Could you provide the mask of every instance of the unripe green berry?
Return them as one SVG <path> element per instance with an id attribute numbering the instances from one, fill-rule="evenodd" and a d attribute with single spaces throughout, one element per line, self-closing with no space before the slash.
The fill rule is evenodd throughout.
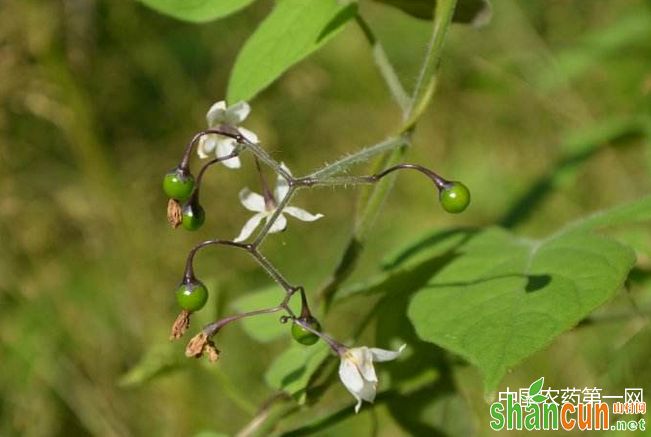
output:
<path id="1" fill-rule="evenodd" d="M 203 208 L 196 202 L 191 202 L 183 206 L 182 213 L 182 225 L 186 230 L 191 231 L 195 231 L 199 229 L 203 224 L 205 220 L 205 212 Z"/>
<path id="2" fill-rule="evenodd" d="M 320 337 L 306 329 L 302 326 L 295 322 L 294 322 L 292 326 L 292 336 L 297 342 L 307 346 L 314 345 L 319 339 Z M 320 332 L 321 327 L 318 321 L 315 318 L 311 317 L 309 318 L 299 319 L 313 329 Z"/>
<path id="3" fill-rule="evenodd" d="M 204 284 L 199 281 L 192 282 L 185 282 L 180 285 L 176 292 L 176 300 L 179 306 L 184 310 L 191 312 L 198 311 L 206 304 L 208 297 L 208 291 Z"/>
<path id="4" fill-rule="evenodd" d="M 184 171 L 177 167 L 166 174 L 163 181 L 163 187 L 165 192 L 169 197 L 182 202 L 188 199 L 192 193 L 195 185 L 195 180 L 193 175 L 184 172 Z"/>
<path id="5" fill-rule="evenodd" d="M 463 212 L 468 206 L 470 202 L 470 191 L 462 182 L 450 182 L 449 186 L 441 190 L 439 196 L 441 204 L 446 211 L 454 214 Z"/>

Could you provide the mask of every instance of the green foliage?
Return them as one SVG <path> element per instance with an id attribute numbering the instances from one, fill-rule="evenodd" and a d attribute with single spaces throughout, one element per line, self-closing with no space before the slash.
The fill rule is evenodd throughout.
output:
<path id="1" fill-rule="evenodd" d="M 553 69 L 541 71 L 536 79 L 536 85 L 545 90 L 549 90 L 562 85 L 569 80 L 576 79 L 608 58 L 617 56 L 623 48 L 637 45 L 641 41 L 649 41 L 651 37 L 651 11 L 647 9 L 638 9 L 633 13 L 604 28 L 591 32 L 584 36 L 580 42 L 574 46 L 559 53 Z"/>
<path id="2" fill-rule="evenodd" d="M 239 53 L 231 74 L 226 99 L 231 103 L 250 100 L 279 77 L 285 71 L 321 47 L 342 30 L 355 15 L 356 7 L 354 3 L 340 3 L 335 0 L 279 0 L 271 13 L 256 30 Z"/>
<path id="3" fill-rule="evenodd" d="M 268 294 L 244 294 L 269 279 L 245 255 L 222 248 L 201 252 L 196 273 L 215 282 L 208 305 L 194 316 L 184 339 L 167 344 L 170 325 L 179 311 L 173 300 L 186 252 L 201 238 L 236 236 L 247 215 L 234 203 L 243 184 L 258 180 L 252 167 L 206 174 L 201 203 L 218 224 L 195 234 L 171 231 L 163 218 L 166 198 L 160 189 L 160 177 L 179 157 L 191 133 L 205 126 L 204 113 L 225 88 L 234 58 L 273 2 L 188 0 L 144 1 L 162 13 L 200 23 L 252 6 L 228 19 L 200 27 L 162 17 L 137 2 L 98 0 L 63 9 L 54 2 L 0 2 L 0 38 L 7 46 L 0 69 L 0 153 L 0 240 L 3 244 L 0 295 L 0 436 L 51 437 L 196 435 L 199 430 L 220 429 L 215 435 L 237 435 L 271 418 L 257 435 L 450 435 L 482 435 L 489 421 L 479 369 L 464 358 L 418 337 L 406 311 L 412 298 L 448 287 L 459 290 L 431 311 L 433 317 L 460 308 L 455 302 L 476 286 L 441 284 L 450 271 L 472 264 L 468 272 L 454 275 L 463 282 L 493 276 L 519 236 L 556 234 L 542 241 L 587 246 L 588 255 L 559 259 L 609 277 L 631 257 L 624 245 L 590 233 L 607 234 L 637 250 L 638 261 L 616 298 L 582 318 L 577 326 L 554 339 L 522 365 L 514 365 L 499 387 L 527 387 L 542 374 L 550 387 L 597 386 L 607 394 L 621 394 L 624 387 L 649 387 L 650 332 L 647 322 L 651 301 L 650 234 L 648 199 L 590 217 L 589 212 L 649 193 L 651 140 L 649 2 L 494 2 L 493 24 L 478 31 L 457 26 L 447 35 L 434 108 L 422 115 L 407 160 L 432 164 L 444 175 L 461 179 L 473 188 L 473 207 L 460 216 L 445 215 L 419 181 L 400 175 L 374 225 L 343 262 L 355 282 L 337 290 L 331 311 L 321 318 L 325 329 L 356 345 L 390 347 L 405 342 L 410 346 L 399 360 L 377 366 L 379 392 L 375 404 L 354 415 L 350 394 L 337 383 L 337 360 L 321 342 L 309 348 L 289 343 L 290 325 L 277 323 L 280 313 L 247 319 L 220 332 L 214 341 L 223 354 L 216 364 L 184 358 L 186 341 L 209 322 L 237 311 L 277 305 L 283 291 L 273 286 Z M 431 25 L 376 2 L 361 2 L 361 12 L 386 54 L 366 42 L 360 29 L 340 33 L 323 51 L 301 58 L 279 73 L 288 78 L 256 101 L 250 121 L 265 148 L 297 170 L 307 172 L 342 155 L 348 157 L 324 172 L 329 176 L 362 174 L 371 169 L 361 164 L 405 145 L 395 131 L 399 116 L 373 61 L 391 61 L 408 91 L 414 84 Z M 341 257 L 341 240 L 351 226 L 352 192 L 317 191 L 299 201 L 328 206 L 318 232 L 290 227 L 264 244 L 265 253 L 292 280 L 304 282 L 313 296 Z M 294 401 L 261 410 L 280 388 L 316 404 L 298 409 Z M 515 295 L 527 287 L 524 278 L 494 278 L 481 290 L 494 297 L 500 284 L 513 281 Z M 546 332 L 546 322 L 525 317 L 513 336 Z M 480 264 L 476 244 L 493 233 L 504 237 Z M 524 298 L 541 298 L 560 283 L 553 280 Z M 602 248 L 607 260 L 618 258 L 613 268 L 593 261 Z M 385 258 L 385 253 L 425 232 L 415 243 Z M 350 152 L 389 137 L 357 158 Z M 409 5 L 425 5 L 424 15 L 432 12 L 434 3 L 414 0 Z M 495 222 L 515 231 L 485 230 Z M 445 333 L 466 322 L 449 319 Z M 487 361 L 480 348 L 472 337 L 473 353 Z M 554 308 L 564 315 L 567 295 Z M 363 262 L 345 264 L 362 252 Z M 536 253 L 535 264 L 549 267 Z M 562 223 L 588 216 L 568 227 Z M 266 371 L 270 387 L 260 382 Z M 384 257 L 380 273 L 373 268 Z"/>
<path id="4" fill-rule="evenodd" d="M 279 321 L 280 314 L 273 313 L 265 315 L 243 319 L 241 325 L 244 330 L 250 337 L 259 342 L 263 343 L 273 341 L 283 337 L 290 338 L 292 327 L 290 323 L 282 324 Z M 277 306 L 282 297 L 284 292 L 278 285 L 274 285 L 248 293 L 242 297 L 233 302 L 232 307 L 238 312 L 245 312 Z M 290 306 L 295 313 L 300 312 L 300 302 L 297 298 L 290 301 Z"/>
<path id="5" fill-rule="evenodd" d="M 271 387 L 287 392 L 300 403 L 305 402 L 306 396 L 306 387 L 310 379 L 314 373 L 321 365 L 324 360 L 331 353 L 328 345 L 325 342 L 321 341 L 311 347 L 306 347 L 303 345 L 294 343 L 280 355 L 276 358 L 265 374 L 265 380 Z"/>
<path id="6" fill-rule="evenodd" d="M 651 195 L 640 199 L 636 201 L 625 204 L 597 213 L 588 216 L 584 219 L 576 222 L 563 229 L 560 233 L 576 233 L 589 232 L 603 228 L 646 222 L 651 219 Z"/>
<path id="7" fill-rule="evenodd" d="M 647 324 L 634 335 L 623 345 L 616 349 L 613 360 L 609 364 L 607 369 L 602 378 L 603 383 L 615 388 L 620 387 L 651 387 L 651 377 L 646 369 L 651 358 L 651 325 Z"/>
<path id="8" fill-rule="evenodd" d="M 457 5 L 453 17 L 453 22 L 480 25 L 485 24 L 490 20 L 491 14 L 491 6 L 488 0 L 460 0 Z M 375 1 L 397 8 L 414 17 L 427 20 L 431 20 L 434 15 L 434 11 L 436 4 L 436 0 L 375 0 Z"/>
<path id="9" fill-rule="evenodd" d="M 179 367 L 183 364 L 183 359 L 179 354 L 179 349 L 176 345 L 169 343 L 152 345 L 146 352 L 136 365 L 123 375 L 119 380 L 119 386 L 127 388 L 136 387 L 144 384 L 159 376 L 171 371 Z"/>
<path id="10" fill-rule="evenodd" d="M 144 4 L 159 12 L 181 20 L 193 22 L 206 22 L 227 16 L 247 6 L 255 0 L 139 0 Z"/>
<path id="11" fill-rule="evenodd" d="M 556 337 L 574 326 L 598 307 L 613 297 L 626 278 L 635 261 L 635 255 L 631 249 L 613 240 L 587 232 L 603 226 L 619 224 L 651 215 L 651 199 L 647 199 L 603 213 L 585 221 L 579 221 L 552 237 L 541 240 L 527 240 L 496 228 L 486 230 L 474 235 L 462 246 L 456 250 L 457 256 L 415 293 L 408 313 L 420 338 L 438 344 L 463 356 L 478 366 L 484 375 L 486 391 L 493 391 L 509 369 L 546 346 Z"/>

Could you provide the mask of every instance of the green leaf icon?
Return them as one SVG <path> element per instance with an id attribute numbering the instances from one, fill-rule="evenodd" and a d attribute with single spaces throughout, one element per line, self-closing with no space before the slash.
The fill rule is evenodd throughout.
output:
<path id="1" fill-rule="evenodd" d="M 548 398 L 546 396 L 542 395 L 534 395 L 532 399 L 534 402 L 539 403 L 544 401 Z"/>
<path id="2" fill-rule="evenodd" d="M 529 397 L 533 398 L 536 395 L 541 391 L 543 385 L 544 379 L 544 377 L 541 377 L 541 378 L 530 385 L 529 390 Z"/>

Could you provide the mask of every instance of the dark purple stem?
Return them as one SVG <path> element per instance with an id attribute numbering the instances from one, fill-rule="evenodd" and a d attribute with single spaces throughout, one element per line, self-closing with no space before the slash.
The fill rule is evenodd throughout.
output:
<path id="1" fill-rule="evenodd" d="M 246 138 L 236 129 L 228 125 L 221 125 L 216 128 L 212 128 L 196 133 L 187 145 L 183 156 L 179 166 L 182 170 L 189 173 L 189 163 L 192 150 L 201 137 L 210 134 L 215 134 L 225 136 L 233 139 L 240 143 L 244 143 Z"/>
<path id="2" fill-rule="evenodd" d="M 196 281 L 193 265 L 194 258 L 199 249 L 211 245 L 222 245 L 236 247 L 250 251 L 250 245 L 231 241 L 229 240 L 213 239 L 204 241 L 196 245 L 189 253 L 186 261 L 186 265 L 184 275 L 184 282 L 189 282 Z"/>

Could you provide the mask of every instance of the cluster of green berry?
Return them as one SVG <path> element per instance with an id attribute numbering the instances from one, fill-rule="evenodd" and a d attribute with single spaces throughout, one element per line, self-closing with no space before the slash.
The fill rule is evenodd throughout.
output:
<path id="1" fill-rule="evenodd" d="M 176 167 L 168 172 L 163 179 L 163 187 L 165 192 L 169 198 L 181 205 L 181 214 L 182 212 L 181 224 L 185 230 L 195 231 L 201 227 L 205 220 L 205 212 L 203 208 L 199 203 L 195 188 L 195 179 L 192 174 L 180 167 Z"/>
<path id="2" fill-rule="evenodd" d="M 210 244 L 225 244 L 247 250 L 287 292 L 285 298 L 277 307 L 234 315 L 207 325 L 201 333 L 207 341 L 224 325 L 240 318 L 284 310 L 289 314 L 280 320 L 292 320 L 291 332 L 294 339 L 301 344 L 309 346 L 315 344 L 320 338 L 330 341 L 322 332 L 320 323 L 310 312 L 303 288 L 291 286 L 273 266 L 268 263 L 258 251 L 257 244 L 246 244 L 235 241 L 214 239 L 202 242 L 193 249 L 188 257 L 184 278 L 175 293 L 176 301 L 182 312 L 173 326 L 172 337 L 179 338 L 188 327 L 190 315 L 204 307 L 208 299 L 208 291 L 205 285 L 194 276 L 192 265 L 194 255 L 198 249 Z M 237 155 L 240 149 L 227 156 L 216 158 L 205 164 L 196 179 L 189 169 L 188 158 L 193 146 L 201 136 L 210 133 L 220 134 L 236 139 L 243 148 L 249 148 L 256 156 L 258 171 L 262 171 L 257 160 L 258 156 L 271 160 L 264 152 L 255 145 L 245 141 L 239 133 L 228 126 L 221 126 L 216 130 L 204 131 L 196 135 L 186 149 L 184 158 L 179 165 L 168 172 L 163 178 L 163 189 L 169 198 L 168 211 L 168 218 L 174 228 L 181 224 L 185 230 L 195 231 L 201 227 L 205 220 L 205 213 L 199 202 L 199 187 L 204 172 L 210 165 Z M 470 193 L 467 187 L 460 182 L 447 180 L 428 169 L 414 164 L 401 164 L 386 169 L 376 175 L 345 177 L 323 180 L 308 177 L 302 178 L 293 178 L 288 170 L 280 165 L 271 166 L 282 173 L 287 182 L 296 186 L 333 185 L 343 185 L 361 183 L 375 183 L 392 172 L 403 169 L 413 169 L 429 177 L 435 184 L 439 192 L 439 200 L 444 210 L 450 213 L 459 213 L 464 211 L 470 203 Z M 294 315 L 288 305 L 289 300 L 298 289 L 302 297 L 302 310 L 299 316 Z M 269 192 L 261 172 L 261 180 L 266 193 Z"/>

